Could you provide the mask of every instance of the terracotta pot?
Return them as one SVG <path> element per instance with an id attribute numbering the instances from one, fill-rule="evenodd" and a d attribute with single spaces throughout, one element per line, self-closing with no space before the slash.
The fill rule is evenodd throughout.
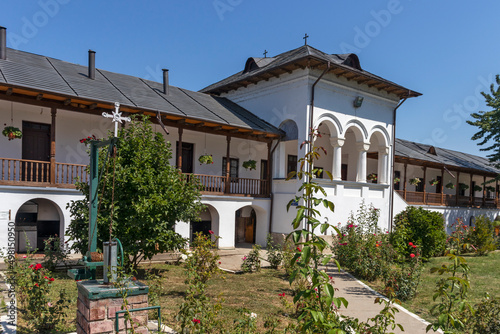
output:
<path id="1" fill-rule="evenodd" d="M 12 132 L 11 131 L 8 135 L 9 140 L 11 140 L 15 139 L 15 134 Z"/>

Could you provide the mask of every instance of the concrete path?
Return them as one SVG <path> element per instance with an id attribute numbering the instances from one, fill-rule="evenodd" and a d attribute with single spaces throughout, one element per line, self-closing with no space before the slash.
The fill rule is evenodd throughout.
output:
<path id="1" fill-rule="evenodd" d="M 349 303 L 347 309 L 341 309 L 340 313 L 347 316 L 356 317 L 362 321 L 364 321 L 375 316 L 383 309 L 384 305 L 375 303 L 375 299 L 382 296 L 346 272 L 339 272 L 335 266 L 328 266 L 327 273 L 334 278 L 334 287 L 338 289 L 334 295 L 345 298 Z M 395 333 L 426 333 L 427 322 L 399 305 L 396 305 L 399 311 L 395 315 L 397 323 L 403 326 L 404 332 L 396 328 L 394 331 Z M 432 329 L 429 333 L 435 333 Z"/>

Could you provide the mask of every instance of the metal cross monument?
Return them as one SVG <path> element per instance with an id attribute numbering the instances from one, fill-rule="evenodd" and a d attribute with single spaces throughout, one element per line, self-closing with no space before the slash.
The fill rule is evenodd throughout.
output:
<path id="1" fill-rule="evenodd" d="M 120 111 L 119 113 L 120 104 L 119 102 L 115 102 L 115 111 L 110 114 L 103 112 L 102 115 L 103 116 L 107 118 L 112 118 L 112 122 L 116 123 L 115 124 L 114 133 L 114 137 L 117 137 L 118 129 L 118 123 L 123 123 L 123 121 L 131 122 L 131 121 L 130 117 L 121 117 L 122 113 Z"/>

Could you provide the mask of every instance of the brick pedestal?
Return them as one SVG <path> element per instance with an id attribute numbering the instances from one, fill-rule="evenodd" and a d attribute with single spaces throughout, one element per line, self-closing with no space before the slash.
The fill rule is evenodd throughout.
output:
<path id="1" fill-rule="evenodd" d="M 115 325 L 115 313 L 121 310 L 124 303 L 123 299 L 120 294 L 119 289 L 102 285 L 102 282 L 96 281 L 84 281 L 82 282 L 77 282 L 78 287 L 77 316 L 77 334 L 90 334 L 103 333 L 110 334 L 114 333 Z M 148 287 L 139 282 L 131 282 L 129 287 L 127 287 L 127 299 L 129 309 L 148 307 Z M 148 316 L 148 311 L 130 312 L 130 314 L 136 327 L 135 328 L 136 334 L 149 333 L 147 328 Z M 126 325 L 124 319 L 124 314 L 119 314 L 119 333 L 126 333 L 126 328 L 131 329 L 130 321 Z"/>

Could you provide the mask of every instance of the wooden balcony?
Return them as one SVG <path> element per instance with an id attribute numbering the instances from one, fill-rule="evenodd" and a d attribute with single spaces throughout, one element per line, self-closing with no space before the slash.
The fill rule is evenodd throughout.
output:
<path id="1" fill-rule="evenodd" d="M 189 178 L 196 178 L 201 185 L 201 190 L 202 194 L 225 195 L 259 197 L 270 197 L 269 181 L 264 179 L 236 178 L 228 178 L 221 176 L 194 174 L 184 174 Z"/>
<path id="2" fill-rule="evenodd" d="M 47 187 L 68 188 L 75 188 L 75 181 L 88 181 L 88 176 L 86 170 L 86 165 L 60 163 L 56 163 L 52 166 L 51 162 L 16 159 L 0 158 L 0 185 L 27 186 Z"/>
<path id="3" fill-rule="evenodd" d="M 489 197 L 485 198 L 479 197 L 459 196 L 448 194 L 434 193 L 430 193 L 396 190 L 397 193 L 401 195 L 406 202 L 411 205 L 425 205 L 448 206 L 470 207 L 483 208 L 500 208 L 500 204 L 496 198 Z"/>

